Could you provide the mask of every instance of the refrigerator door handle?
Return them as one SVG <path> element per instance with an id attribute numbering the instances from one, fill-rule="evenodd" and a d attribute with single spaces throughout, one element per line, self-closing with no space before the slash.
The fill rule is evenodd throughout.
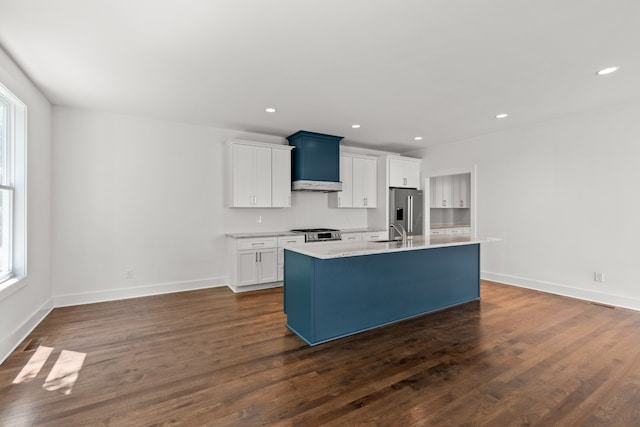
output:
<path id="1" fill-rule="evenodd" d="M 408 196 L 408 213 L 407 226 L 407 230 L 408 234 L 412 234 L 413 230 L 413 196 Z"/>

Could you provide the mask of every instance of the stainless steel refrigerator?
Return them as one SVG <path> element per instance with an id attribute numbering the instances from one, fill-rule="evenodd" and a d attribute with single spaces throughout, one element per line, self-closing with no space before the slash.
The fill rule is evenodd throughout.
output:
<path id="1" fill-rule="evenodd" d="M 407 232 L 409 236 L 423 234 L 423 224 L 424 220 L 423 215 L 424 208 L 423 191 L 421 190 L 397 188 L 390 188 L 389 218 L 390 224 L 401 225 Z M 393 232 L 391 229 L 389 238 L 393 237 Z"/>

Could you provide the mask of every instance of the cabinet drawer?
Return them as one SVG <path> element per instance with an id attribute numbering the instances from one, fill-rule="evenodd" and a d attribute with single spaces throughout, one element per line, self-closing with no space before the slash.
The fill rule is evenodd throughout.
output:
<path id="1" fill-rule="evenodd" d="M 277 247 L 281 247 L 288 244 L 294 244 L 305 243 L 305 237 L 302 235 L 298 236 L 286 236 L 278 237 L 277 240 Z"/>
<path id="2" fill-rule="evenodd" d="M 277 238 L 278 244 L 278 263 L 281 267 L 284 263 L 284 248 L 289 245 L 299 245 L 305 243 L 305 236 L 283 236 Z"/>
<path id="3" fill-rule="evenodd" d="M 342 235 L 341 237 L 343 241 L 355 241 L 362 240 L 362 233 L 342 233 Z"/>
<path id="4" fill-rule="evenodd" d="M 245 239 L 238 239 L 237 244 L 237 249 L 240 250 L 252 249 L 273 248 L 277 247 L 277 240 L 274 236 L 274 238 Z"/>
<path id="5" fill-rule="evenodd" d="M 380 240 L 387 240 L 388 238 L 388 233 L 383 231 L 381 232 L 366 232 L 362 233 L 362 240 L 367 240 L 371 241 Z"/>

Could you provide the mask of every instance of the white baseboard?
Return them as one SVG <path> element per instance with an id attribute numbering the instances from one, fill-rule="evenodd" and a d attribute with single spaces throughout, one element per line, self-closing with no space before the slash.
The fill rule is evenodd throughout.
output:
<path id="1" fill-rule="evenodd" d="M 53 300 L 49 299 L 43 304 L 18 327 L 0 341 L 0 365 L 17 347 L 53 309 Z"/>
<path id="2" fill-rule="evenodd" d="M 278 287 L 282 287 L 284 282 L 280 281 L 278 282 L 272 282 L 268 283 L 251 285 L 242 286 L 226 285 L 235 293 L 240 293 L 250 291 L 260 290 L 273 288 Z"/>
<path id="3" fill-rule="evenodd" d="M 519 277 L 496 273 L 486 272 L 481 272 L 481 278 L 487 280 L 506 284 L 550 293 L 578 299 L 640 311 L 640 300 L 632 298 L 575 288 L 560 284 Z"/>
<path id="4" fill-rule="evenodd" d="M 228 277 L 223 277 L 219 278 L 213 278 L 187 281 L 147 285 L 143 286 L 107 290 L 54 296 L 53 301 L 55 307 L 60 307 L 102 302 L 140 297 L 193 290 L 226 286 L 228 282 Z"/>

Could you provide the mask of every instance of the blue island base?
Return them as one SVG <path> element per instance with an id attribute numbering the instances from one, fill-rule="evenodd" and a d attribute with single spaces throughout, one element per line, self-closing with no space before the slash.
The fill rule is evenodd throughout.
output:
<path id="1" fill-rule="evenodd" d="M 480 244 L 462 245 L 327 259 L 320 259 L 285 249 L 284 310 L 287 316 L 287 327 L 310 345 L 315 345 L 478 299 L 480 295 Z"/>

